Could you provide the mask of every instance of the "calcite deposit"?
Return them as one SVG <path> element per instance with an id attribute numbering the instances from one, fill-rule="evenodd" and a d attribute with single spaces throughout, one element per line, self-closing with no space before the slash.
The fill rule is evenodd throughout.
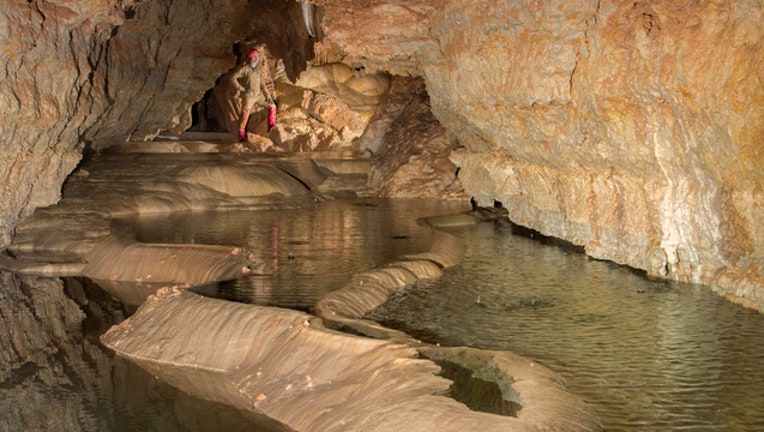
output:
<path id="1" fill-rule="evenodd" d="M 329 66 L 343 74 L 332 74 L 324 89 L 305 89 L 282 115 L 303 127 L 331 126 L 316 135 L 287 129 L 288 121 L 276 130 L 275 145 L 307 151 L 345 145 L 372 158 L 372 186 L 385 196 L 473 197 L 482 206 L 499 200 L 514 222 L 583 247 L 590 256 L 625 264 L 658 277 L 702 283 L 744 305 L 764 310 L 764 191 L 764 4 L 754 0 L 732 2 L 557 0 L 419 0 L 401 3 L 379 0 L 314 0 L 308 17 L 299 2 L 255 0 L 115 0 L 87 1 L 9 0 L 0 9 L 0 83 L 0 179 L 0 249 L 17 244 L 16 253 L 26 252 L 23 220 L 34 226 L 34 210 L 56 203 L 68 176 L 84 158 L 129 140 L 151 140 L 163 131 L 181 133 L 193 125 L 193 107 L 238 60 L 243 48 L 263 42 L 293 83 Z M 199 166 L 180 174 L 204 186 L 204 190 L 153 179 L 170 201 L 189 208 L 225 193 L 224 203 L 241 205 L 241 197 L 222 178 L 240 178 L 238 170 L 211 171 Z M 94 246 L 88 239 L 75 238 L 46 250 L 40 261 L 53 266 L 29 271 L 73 273 L 83 270 L 82 264 L 45 259 L 55 256 L 82 256 Z M 157 207 L 167 200 L 114 203 L 129 213 Z M 2 273 L 3 292 L 19 294 L 24 280 Z M 411 98 L 400 92 L 401 78 L 420 82 Z M 358 105 L 331 93 L 330 88 L 354 90 Z M 109 234 L 108 221 L 100 220 L 90 231 L 96 237 Z M 45 334 L 23 316 L 18 324 L 32 334 Z M 70 322 L 73 318 L 52 314 L 49 322 Z M 21 365 L 21 350 L 5 363 Z M 32 341 L 33 354 L 46 350 Z M 259 139 L 257 149 L 272 148 Z M 91 193 L 104 193 L 95 183 Z M 344 118 L 348 127 L 331 121 Z"/>
<path id="2" fill-rule="evenodd" d="M 464 349 L 443 350 L 433 347 L 423 350 L 430 356 L 492 371 L 494 380 L 502 377 L 510 382 L 515 374 L 522 393 L 516 399 L 528 401 L 517 416 L 503 416 L 470 410 L 465 405 L 445 396 L 451 381 L 435 375 L 440 368 L 430 360 L 416 358 L 418 352 L 407 344 L 361 337 L 328 330 L 310 316 L 301 312 L 234 303 L 171 290 L 162 290 L 153 296 L 124 324 L 114 327 L 101 338 L 105 344 L 162 379 L 184 390 L 208 399 L 264 414 L 297 431 L 454 431 L 473 430 L 496 431 L 570 430 L 597 432 L 603 430 L 592 410 L 562 389 L 560 378 L 544 367 L 509 353 Z"/>
<path id="3" fill-rule="evenodd" d="M 762 146 L 764 106 L 764 69 L 763 8 L 759 2 L 709 3 L 681 2 L 524 1 L 508 2 L 474 1 L 415 2 L 406 6 L 362 1 L 363 13 L 355 12 L 347 2 L 326 0 L 325 42 L 343 46 L 352 56 L 367 57 L 396 71 L 423 75 L 435 117 L 465 147 L 451 154 L 466 193 L 484 205 L 496 200 L 504 204 L 512 221 L 584 247 L 589 255 L 636 267 L 656 276 L 703 283 L 741 303 L 761 309 L 764 299 L 761 269 L 764 240 L 761 213 Z M 408 62 L 386 50 L 392 38 L 384 36 L 393 28 L 401 30 L 397 45 L 408 54 Z M 335 16 L 350 16 L 352 26 Z M 373 22 L 384 23 L 383 28 L 371 30 Z M 368 46 L 376 34 L 377 45 Z"/>
<path id="4" fill-rule="evenodd" d="M 36 274 L 80 275 L 87 269 L 82 258 L 113 231 L 110 220 L 82 205 L 53 223 L 49 206 L 59 201 L 64 185 L 88 185 L 79 197 L 111 195 L 113 205 L 107 214 L 134 214 L 151 209 L 200 208 L 215 202 L 228 207 L 263 203 L 230 186 L 229 179 L 257 182 L 248 170 L 197 166 L 178 173 L 181 183 L 123 167 L 122 176 L 138 176 L 145 195 L 136 201 L 120 200 L 119 189 L 68 177 L 83 160 L 127 141 L 151 140 L 164 132 L 181 133 L 193 125 L 195 109 L 252 44 L 264 44 L 290 83 L 276 132 L 230 149 L 315 151 L 340 147 L 368 156 L 372 182 L 357 187 L 386 196 L 474 197 L 479 206 L 499 201 L 513 222 L 583 247 L 588 255 L 638 268 L 653 276 L 702 283 L 741 304 L 764 311 L 764 189 L 764 4 L 756 0 L 735 1 L 491 0 L 313 0 L 308 8 L 295 1 L 243 0 L 28 0 L 8 0 L 0 10 L 0 179 L 0 249 L 34 259 L 30 264 L 3 255 L 1 268 L 28 276 L 0 273 L 4 314 L 16 330 L 2 337 L 12 349 L 4 360 L 3 376 L 29 361 L 55 364 L 56 340 L 70 337 L 59 329 L 81 319 L 75 306 L 61 295 L 55 283 L 45 283 L 61 313 L 23 303 L 39 297 L 22 295 Z M 372 299 L 344 290 L 342 303 L 324 302 L 326 315 L 362 310 L 382 300 L 383 289 Z M 264 176 L 296 176 L 310 189 L 321 184 L 296 165 L 287 170 L 269 170 Z M 260 395 L 247 393 L 236 400 L 269 405 Z M 173 146 L 177 150 L 218 147 L 204 142 Z M 69 220 L 91 220 L 87 236 L 75 236 L 82 227 Z M 283 178 L 288 191 L 296 193 L 303 187 Z M 133 246 L 121 251 L 141 262 Z M 78 424 L 68 417 L 63 427 Z M 35 376 L 50 376 L 46 368 Z"/>
<path id="5" fill-rule="evenodd" d="M 67 3 L 10 1 L 0 12 L 0 39 L 3 43 L 0 100 L 5 108 L 0 119 L 0 175 L 3 179 L 0 245 L 9 245 L 17 223 L 37 208 L 56 202 L 63 182 L 85 153 L 131 140 L 151 138 L 163 130 L 182 131 L 192 124 L 191 108 L 234 64 L 246 43 L 265 43 L 274 59 L 282 61 L 286 77 L 295 81 L 308 66 L 339 62 L 374 73 L 422 77 L 434 117 L 460 148 L 450 156 L 466 194 L 484 205 L 495 199 L 503 202 L 512 221 L 585 247 L 587 253 L 672 279 L 701 282 L 739 302 L 759 309 L 764 302 L 764 281 L 761 273 L 764 226 L 761 219 L 764 123 L 764 6 L 759 2 L 617 1 L 520 1 L 424 0 L 402 3 L 382 1 L 316 0 L 307 17 L 299 3 L 236 0 L 182 1 L 71 1 Z M 390 177 L 388 188 L 416 193 L 403 177 L 418 185 L 418 168 Z M 300 148 L 309 150 L 331 142 L 326 139 L 301 143 Z M 341 139 L 374 143 L 355 131 Z"/>

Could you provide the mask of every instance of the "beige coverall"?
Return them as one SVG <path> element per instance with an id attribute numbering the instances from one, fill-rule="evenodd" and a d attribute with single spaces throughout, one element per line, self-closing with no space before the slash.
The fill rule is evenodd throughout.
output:
<path id="1" fill-rule="evenodd" d="M 249 116 L 256 105 L 267 108 L 266 99 L 273 99 L 272 92 L 268 85 L 271 81 L 267 66 L 263 67 L 262 61 L 258 61 L 258 65 L 254 67 L 248 62 L 241 65 L 232 73 L 231 78 L 233 85 L 241 92 L 242 106 L 241 119 L 239 127 L 239 134 L 241 138 L 246 129 Z"/>

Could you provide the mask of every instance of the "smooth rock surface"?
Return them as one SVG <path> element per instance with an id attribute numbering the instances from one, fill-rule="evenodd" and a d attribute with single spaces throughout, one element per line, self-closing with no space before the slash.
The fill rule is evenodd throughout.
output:
<path id="1" fill-rule="evenodd" d="M 451 382 L 436 375 L 440 367 L 430 361 L 416 358 L 417 350 L 404 344 L 339 333 L 326 329 L 309 314 L 202 297 L 187 291 L 164 289 L 153 296 L 126 322 L 111 329 L 101 338 L 104 344 L 169 383 L 197 396 L 264 414 L 298 431 L 388 431 L 402 429 L 410 431 L 452 431 L 475 430 L 498 431 L 563 430 L 602 431 L 594 413 L 574 397 L 561 390 L 559 378 L 545 368 L 510 354 L 489 354 L 473 349 L 469 366 L 478 367 L 493 358 L 507 357 L 500 368 L 493 368 L 495 376 L 518 372 L 521 378 L 521 396 L 534 401 L 528 410 L 515 417 L 471 411 L 464 405 L 444 395 Z M 454 355 L 431 348 L 428 355 L 450 360 Z"/>
<path id="2" fill-rule="evenodd" d="M 40 209 L 18 227 L 14 243 L 8 247 L 13 256 L 0 255 L 0 269 L 30 275 L 54 277 L 81 276 L 97 281 L 105 290 L 128 305 L 137 306 L 158 289 L 165 286 L 188 287 L 234 279 L 262 269 L 263 264 L 252 250 L 219 245 L 189 244 L 148 244 L 135 241 L 128 219 L 142 214 L 273 207 L 287 199 L 293 202 L 312 202 L 319 198 L 310 191 L 323 182 L 330 173 L 306 158 L 206 153 L 202 154 L 132 154 L 119 152 L 99 159 L 80 168 L 67 185 L 67 197 L 55 206 Z"/>
<path id="3" fill-rule="evenodd" d="M 585 247 L 588 254 L 645 270 L 651 275 L 705 283 L 736 301 L 759 309 L 764 305 L 762 196 L 764 116 L 764 6 L 758 1 L 696 3 L 661 0 L 648 2 L 552 1 L 423 0 L 402 4 L 378 0 L 317 0 L 315 36 L 308 35 L 296 3 L 234 0 L 132 2 L 78 0 L 65 3 L 10 1 L 0 12 L 0 37 L 6 49 L 2 54 L 0 101 L 5 108 L 0 123 L 0 175 L 5 181 L 1 192 L 0 246 L 10 245 L 16 225 L 36 208 L 59 200 L 60 188 L 85 151 L 95 151 L 132 139 L 150 139 L 165 129 L 180 132 L 191 125 L 191 108 L 235 62 L 240 42 L 265 42 L 274 57 L 283 61 L 288 78 L 297 79 L 309 62 L 363 65 L 368 71 L 423 77 L 434 117 L 463 148 L 451 157 L 465 191 L 483 206 L 495 198 L 505 204 L 514 222 Z M 312 149 L 330 141 L 327 135 L 298 145 Z M 248 19 L 256 9 L 262 20 Z"/>
<path id="4" fill-rule="evenodd" d="M 84 165 L 68 187 L 69 195 L 57 206 L 38 212 L 23 225 L 25 243 L 12 248 L 20 258 L 39 259 L 25 268 L 20 260 L 12 270 L 29 274 L 43 270 L 50 276 L 63 269 L 94 280 L 109 293 L 131 306 L 142 305 L 132 317 L 109 331 L 102 339 L 108 347 L 170 384 L 193 395 L 267 417 L 299 431 L 354 430 L 463 430 L 477 427 L 488 430 L 532 430 L 541 424 L 575 424 L 580 430 L 601 431 L 596 415 L 561 386 L 562 382 L 550 371 L 534 365 L 532 380 L 525 380 L 522 400 L 512 385 L 514 372 L 522 377 L 526 361 L 508 353 L 490 353 L 471 349 L 470 360 L 431 348 L 429 355 L 481 370 L 488 368 L 501 390 L 498 396 L 519 405 L 540 406 L 516 416 L 475 411 L 448 395 L 450 381 L 438 375 L 439 365 L 418 358 L 419 341 L 360 318 L 371 309 L 383 303 L 392 293 L 420 279 L 441 276 L 443 268 L 457 264 L 461 256 L 460 240 L 448 234 L 434 231 L 429 249 L 356 275 L 347 285 L 318 302 L 319 317 L 299 312 L 203 297 L 184 288 L 242 276 L 258 265 L 254 251 L 216 245 L 144 244 L 132 240 L 128 223 L 120 219 L 146 212 L 183 211 L 188 202 L 177 203 L 161 194 L 184 184 L 190 192 L 201 186 L 215 193 L 186 194 L 197 209 L 252 207 L 255 199 L 279 191 L 281 205 L 295 204 L 309 194 L 306 185 L 321 178 L 319 170 L 305 158 L 209 154 L 133 155 L 123 153 L 108 156 L 95 166 Z M 499 368 L 488 365 L 497 358 L 512 358 L 516 363 Z M 355 334 L 344 334 L 323 326 L 353 330 Z M 270 183 L 257 175 L 269 172 Z M 147 176 L 158 180 L 141 186 Z M 55 231 L 62 223 L 68 228 L 62 233 Z M 230 175 L 209 175 L 222 170 Z M 11 258 L 3 257 L 1 267 Z"/>

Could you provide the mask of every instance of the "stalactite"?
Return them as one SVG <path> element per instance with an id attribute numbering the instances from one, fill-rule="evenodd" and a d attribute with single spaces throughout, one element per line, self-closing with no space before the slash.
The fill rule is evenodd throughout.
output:
<path id="1" fill-rule="evenodd" d="M 314 8 L 314 4 L 309 1 L 305 0 L 300 1 L 301 10 L 305 27 L 307 32 L 310 37 L 314 37 L 316 36 L 313 17 Z"/>

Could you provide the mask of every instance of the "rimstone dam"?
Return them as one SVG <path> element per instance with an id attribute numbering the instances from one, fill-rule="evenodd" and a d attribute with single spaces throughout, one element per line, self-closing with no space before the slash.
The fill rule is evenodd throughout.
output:
<path id="1" fill-rule="evenodd" d="M 423 0 L 6 0 L 0 7 L 0 342 L 0 430 L 121 431 L 453 431 L 764 430 L 764 318 L 764 5 L 761 1 Z"/>

